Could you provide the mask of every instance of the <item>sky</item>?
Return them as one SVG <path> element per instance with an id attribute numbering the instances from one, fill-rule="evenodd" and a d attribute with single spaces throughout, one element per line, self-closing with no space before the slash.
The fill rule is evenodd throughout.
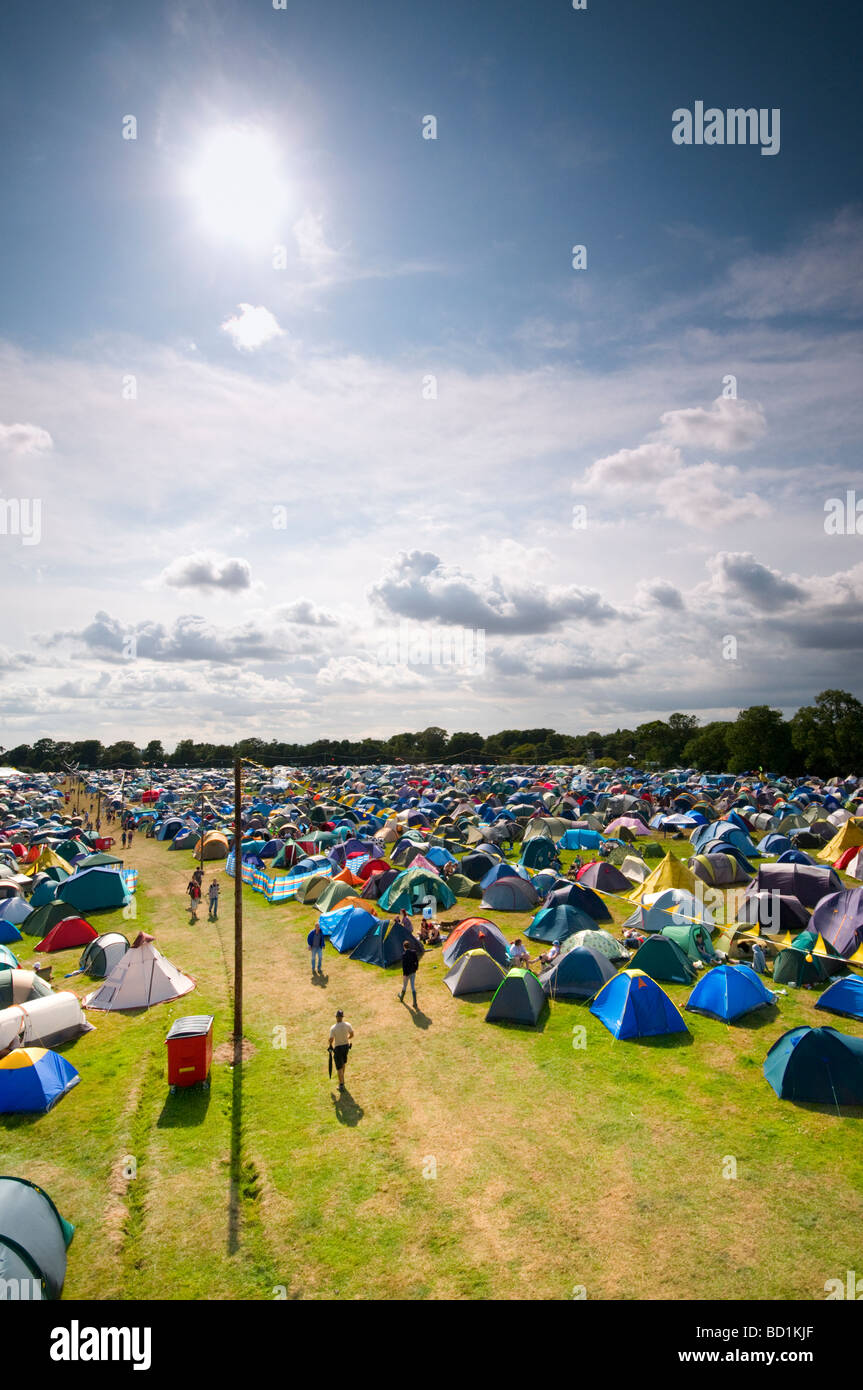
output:
<path id="1" fill-rule="evenodd" d="M 863 695 L 863 434 L 859 19 L 851 6 L 615 0 L 440 3 L 232 0 L 31 5 L 7 0 L 0 12 L 0 244 L 0 552 L 5 624 L 0 639 L 0 741 L 6 748 L 41 737 L 161 740 L 386 736 L 401 729 L 606 731 L 684 710 L 707 722 L 760 702 L 791 712 L 829 686 Z M 701 113 L 712 139 L 678 144 L 683 112 Z M 742 141 L 726 111 L 764 113 Z"/>

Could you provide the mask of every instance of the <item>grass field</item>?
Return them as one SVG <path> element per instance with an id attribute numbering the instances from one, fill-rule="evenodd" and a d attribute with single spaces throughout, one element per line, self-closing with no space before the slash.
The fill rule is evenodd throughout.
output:
<path id="1" fill-rule="evenodd" d="M 454 1001 L 444 984 L 440 950 L 426 955 L 420 968 L 418 1013 L 399 1003 L 400 975 L 325 952 L 323 983 L 313 982 L 305 940 L 315 908 L 275 903 L 245 888 L 245 1035 L 254 1050 L 241 1069 L 217 1060 L 210 1090 L 168 1094 L 164 1038 L 175 1016 L 213 1012 L 217 1048 L 231 1033 L 232 883 L 214 864 L 223 885 L 221 922 L 190 925 L 184 891 L 194 859 L 138 835 L 125 862 L 140 872 L 134 922 L 117 911 L 92 918 L 97 930 L 151 931 L 163 953 L 197 979 L 197 990 L 183 1000 L 136 1015 L 92 1014 L 95 1031 L 62 1049 L 81 1073 L 81 1084 L 47 1116 L 0 1119 L 0 1171 L 36 1180 L 75 1226 L 64 1297 L 96 1299 L 434 1298 L 572 1298 L 581 1287 L 589 1299 L 819 1299 L 827 1279 L 863 1270 L 863 1110 L 836 1112 L 778 1101 L 760 1071 L 767 1049 L 784 1030 L 801 1023 L 828 1023 L 863 1036 L 863 1026 L 814 1011 L 816 993 L 788 991 L 777 1010 L 734 1027 L 686 1013 L 691 1037 L 617 1043 L 584 1005 L 553 1001 L 538 1030 L 485 1024 L 486 996 Z M 326 1034 L 338 1006 L 357 1030 L 343 1099 L 326 1075 Z M 511 939 L 527 925 L 528 915 L 491 914 Z M 53 955 L 55 988 L 78 961 L 76 951 Z M 445 918 L 474 915 L 478 900 L 462 900 Z M 669 995 L 681 1007 L 690 990 L 669 985 Z M 95 986 L 80 976 L 68 984 L 82 995 Z M 577 1026 L 586 1030 L 586 1048 L 572 1047 Z M 23 960 L 31 960 L 33 938 L 24 938 Z M 629 909 L 613 902 L 617 922 Z"/>

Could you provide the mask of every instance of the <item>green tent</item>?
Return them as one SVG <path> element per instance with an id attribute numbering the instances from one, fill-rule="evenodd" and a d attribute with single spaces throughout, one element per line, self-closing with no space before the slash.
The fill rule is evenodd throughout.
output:
<path id="1" fill-rule="evenodd" d="M 320 913 L 327 913 L 347 899 L 352 898 L 358 898 L 360 895 L 354 887 L 342 881 L 334 881 L 330 879 L 327 886 L 315 900 L 315 906 Z"/>
<path id="2" fill-rule="evenodd" d="M 485 1021 L 510 1022 L 522 1023 L 535 1026 L 546 1004 L 546 997 L 539 981 L 530 970 L 518 968 L 510 970 L 498 986 L 487 1012 Z"/>
<path id="3" fill-rule="evenodd" d="M 716 958 L 707 929 L 697 923 L 669 923 L 660 933 L 676 943 L 691 962 L 711 963 Z"/>
<path id="4" fill-rule="evenodd" d="M 686 953 L 677 942 L 667 935 L 662 933 L 648 937 L 636 952 L 630 963 L 630 969 L 639 969 L 656 981 L 683 984 L 690 984 L 696 979 L 696 972 Z"/>

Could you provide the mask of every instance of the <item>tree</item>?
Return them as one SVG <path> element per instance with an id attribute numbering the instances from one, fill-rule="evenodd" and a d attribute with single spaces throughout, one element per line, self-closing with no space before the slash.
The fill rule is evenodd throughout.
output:
<path id="1" fill-rule="evenodd" d="M 820 693 L 812 706 L 801 707 L 791 719 L 791 734 L 794 747 L 801 757 L 805 771 L 823 775 L 856 773 L 863 764 L 863 704 L 846 691 L 832 689 Z"/>
<path id="2" fill-rule="evenodd" d="M 136 768 L 141 766 L 141 754 L 133 742 L 126 740 L 117 742 L 104 750 L 103 760 L 105 767 Z"/>
<path id="3" fill-rule="evenodd" d="M 164 765 L 166 761 L 166 755 L 161 740 L 155 739 L 150 741 L 142 751 L 143 760 L 145 764 L 151 766 Z"/>
<path id="4" fill-rule="evenodd" d="M 736 773 L 762 768 L 766 771 L 787 771 L 791 765 L 792 748 L 790 726 L 784 719 L 781 711 L 765 705 L 756 705 L 740 711 L 736 720 L 728 726 L 727 741 L 729 752 L 728 771 Z"/>
<path id="5" fill-rule="evenodd" d="M 448 742 L 446 753 L 449 759 L 454 759 L 461 755 L 472 756 L 479 759 L 483 745 L 483 737 L 477 732 L 469 732 L 461 731 L 452 734 Z"/>
<path id="6" fill-rule="evenodd" d="M 712 721 L 697 731 L 688 741 L 683 748 L 680 761 L 687 767 L 693 766 L 700 771 L 711 772 L 723 772 L 727 770 L 729 753 L 727 739 L 727 731 L 731 726 L 727 721 Z"/>

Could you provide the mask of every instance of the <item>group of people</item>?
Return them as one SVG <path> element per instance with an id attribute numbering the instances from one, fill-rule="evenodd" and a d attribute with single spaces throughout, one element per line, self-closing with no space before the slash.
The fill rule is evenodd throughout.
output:
<path id="1" fill-rule="evenodd" d="M 186 889 L 186 894 L 190 900 L 191 920 L 197 921 L 197 910 L 203 894 L 203 871 L 200 866 L 195 869 Z M 209 921 L 216 921 L 218 917 L 218 910 L 220 898 L 220 886 L 217 878 L 212 878 L 208 889 Z"/>

